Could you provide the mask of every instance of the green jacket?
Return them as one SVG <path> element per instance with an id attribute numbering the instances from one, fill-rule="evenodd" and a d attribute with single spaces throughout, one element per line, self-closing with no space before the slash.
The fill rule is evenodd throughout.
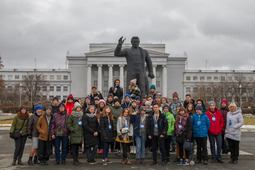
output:
<path id="1" fill-rule="evenodd" d="M 172 114 L 169 112 L 165 113 L 164 110 L 162 113 L 165 115 L 168 122 L 168 131 L 167 132 L 168 136 L 172 136 L 172 135 L 174 131 L 175 120 L 173 114 Z"/>
<path id="2" fill-rule="evenodd" d="M 78 118 L 73 116 L 74 115 L 70 115 L 67 122 L 67 127 L 69 131 L 70 139 L 70 143 L 73 144 L 82 144 L 83 140 L 83 128 L 81 124 L 81 127 L 78 123 L 79 119 Z M 82 118 L 79 120 L 82 121 Z"/>
<path id="3" fill-rule="evenodd" d="M 18 113 L 14 118 L 10 131 L 10 133 L 14 133 L 15 130 L 19 130 L 21 127 L 23 123 L 24 119 L 23 119 L 18 115 L 21 113 Z M 24 136 L 28 135 L 28 126 L 27 126 L 29 118 L 29 114 L 27 113 L 28 116 L 27 117 L 25 120 L 25 122 L 22 129 L 22 134 L 20 135 Z"/>
<path id="4" fill-rule="evenodd" d="M 117 121 L 119 117 L 122 113 L 123 109 L 121 106 L 117 107 L 114 106 L 111 108 L 114 120 L 113 119 L 114 125 L 114 127 L 117 127 Z"/>

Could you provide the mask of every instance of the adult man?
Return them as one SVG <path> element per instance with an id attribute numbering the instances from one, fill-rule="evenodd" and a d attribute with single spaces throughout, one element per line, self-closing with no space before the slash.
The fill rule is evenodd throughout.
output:
<path id="1" fill-rule="evenodd" d="M 103 99 L 103 97 L 101 93 L 99 92 L 101 91 L 98 91 L 96 86 L 92 86 L 92 92 L 90 94 L 91 103 L 94 104 L 95 104 L 95 103 L 94 99 L 95 101 L 95 97 L 98 97 L 99 99 Z"/>
<path id="2" fill-rule="evenodd" d="M 120 87 L 120 80 L 118 79 L 117 78 L 114 82 L 114 86 L 109 89 L 109 95 L 110 93 L 114 95 L 112 96 L 117 96 L 120 101 L 122 101 L 123 97 L 123 89 L 124 88 Z"/>
<path id="3" fill-rule="evenodd" d="M 137 79 L 137 84 L 139 87 L 141 91 L 142 97 L 143 97 L 148 94 L 149 89 L 148 85 L 148 81 L 145 70 L 145 61 L 147 64 L 148 69 L 149 73 L 148 76 L 152 79 L 155 77 L 153 73 L 152 62 L 147 51 L 139 47 L 140 42 L 139 37 L 132 37 L 131 41 L 132 47 L 128 49 L 121 50 L 122 46 L 122 45 L 125 40 L 121 39 L 124 37 L 121 37 L 117 46 L 115 50 L 114 55 L 118 57 L 126 57 L 127 63 L 127 71 L 126 92 L 130 91 L 128 90 L 129 84 L 132 79 Z"/>

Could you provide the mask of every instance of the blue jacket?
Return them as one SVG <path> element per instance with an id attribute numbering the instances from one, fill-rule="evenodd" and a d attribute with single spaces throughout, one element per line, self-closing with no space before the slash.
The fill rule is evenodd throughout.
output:
<path id="1" fill-rule="evenodd" d="M 208 117 L 205 113 L 203 113 L 199 116 L 197 113 L 193 115 L 191 119 L 193 127 L 193 136 L 194 138 L 203 137 L 207 137 L 208 135 L 208 131 L 210 127 L 210 121 Z M 199 119 L 201 122 L 200 126 L 199 124 Z"/>
<path id="2" fill-rule="evenodd" d="M 133 132 L 134 130 L 133 134 L 135 138 L 137 136 L 141 136 L 140 133 L 140 126 L 141 114 L 140 112 L 136 115 L 130 115 L 130 123 L 134 124 L 133 125 Z M 149 120 L 148 117 L 150 116 L 146 116 L 145 133 L 147 133 L 148 127 L 149 122 L 147 121 Z"/>

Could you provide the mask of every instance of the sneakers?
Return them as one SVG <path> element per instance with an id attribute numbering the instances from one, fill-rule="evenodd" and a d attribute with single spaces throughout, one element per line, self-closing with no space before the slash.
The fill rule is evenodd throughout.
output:
<path id="1" fill-rule="evenodd" d="M 177 164 L 178 165 L 183 165 L 183 161 L 180 160 Z"/>
<path id="2" fill-rule="evenodd" d="M 121 156 L 121 150 L 117 150 L 117 155 L 120 156 Z"/>
<path id="3" fill-rule="evenodd" d="M 183 161 L 183 165 L 186 166 L 190 165 L 188 161 Z"/>
<path id="4" fill-rule="evenodd" d="M 107 160 L 106 159 L 101 162 L 103 162 L 103 166 L 107 166 Z"/>

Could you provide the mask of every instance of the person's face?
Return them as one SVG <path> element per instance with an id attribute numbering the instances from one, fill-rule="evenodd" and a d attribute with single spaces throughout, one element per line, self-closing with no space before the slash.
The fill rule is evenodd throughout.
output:
<path id="1" fill-rule="evenodd" d="M 210 108 L 212 112 L 213 111 L 215 110 L 215 105 L 214 104 L 210 104 Z"/>
<path id="2" fill-rule="evenodd" d="M 111 113 L 109 112 L 111 111 L 109 107 L 107 107 L 106 110 L 107 113 Z"/>
<path id="3" fill-rule="evenodd" d="M 41 109 L 37 109 L 36 112 L 37 114 L 41 114 L 42 112 L 42 110 Z"/>
<path id="4" fill-rule="evenodd" d="M 236 107 L 232 106 L 229 108 L 231 112 L 235 112 L 236 111 Z"/>
<path id="5" fill-rule="evenodd" d="M 154 93 L 155 91 L 155 89 L 151 89 L 151 92 Z"/>
<path id="6" fill-rule="evenodd" d="M 116 81 L 115 85 L 116 83 L 116 86 L 119 86 L 120 82 L 121 81 Z"/>
<path id="7" fill-rule="evenodd" d="M 197 101 L 197 105 L 198 105 L 202 106 L 202 102 L 201 101 Z"/>
<path id="8" fill-rule="evenodd" d="M 55 99 L 54 101 L 53 99 L 53 105 L 56 106 L 59 104 L 59 101 Z"/>
<path id="9" fill-rule="evenodd" d="M 153 100 L 151 97 L 150 97 L 149 96 L 148 101 L 150 101 L 152 104 Z"/>
<path id="10" fill-rule="evenodd" d="M 159 103 L 161 102 L 161 100 L 158 96 L 158 98 L 156 98 L 156 102 Z"/>
<path id="11" fill-rule="evenodd" d="M 192 105 L 188 105 L 188 111 L 192 111 Z"/>
<path id="12" fill-rule="evenodd" d="M 202 114 L 202 111 L 200 110 L 196 110 L 197 115 L 198 114 Z"/>
<path id="13" fill-rule="evenodd" d="M 166 104 L 166 99 L 164 98 L 162 98 L 161 102 L 163 103 L 161 104 Z"/>
<path id="14" fill-rule="evenodd" d="M 61 105 L 59 108 L 60 111 L 64 111 L 65 109 L 65 107 Z"/>
<path id="15" fill-rule="evenodd" d="M 51 115 L 51 109 L 46 109 L 46 115 L 49 116 Z"/>
<path id="16" fill-rule="evenodd" d="M 152 107 L 149 105 L 145 105 L 146 109 L 150 109 Z"/>
<path id="17" fill-rule="evenodd" d="M 78 102 L 81 104 L 82 102 L 79 98 Z"/>
<path id="18" fill-rule="evenodd" d="M 167 108 L 169 107 L 165 107 L 164 110 L 165 113 L 167 113 L 169 109 Z"/>
<path id="19" fill-rule="evenodd" d="M 120 103 L 119 102 L 115 102 L 114 105 L 116 106 L 120 106 Z"/>
<path id="20" fill-rule="evenodd" d="M 142 102 L 140 100 L 137 100 L 137 105 L 138 105 Z"/>
<path id="21" fill-rule="evenodd" d="M 27 112 L 26 109 L 22 108 L 24 109 L 21 109 L 21 113 L 24 114 Z"/>
<path id="22" fill-rule="evenodd" d="M 186 96 L 186 100 L 189 101 L 191 101 L 191 97 L 190 96 Z"/>
<path id="23" fill-rule="evenodd" d="M 71 103 L 74 101 L 72 99 L 68 99 L 68 102 Z"/>
<path id="24" fill-rule="evenodd" d="M 88 105 L 90 103 L 90 99 L 88 98 L 87 97 L 85 101 Z"/>
<path id="25" fill-rule="evenodd" d="M 147 112 L 144 110 L 142 110 L 141 113 L 143 115 Z"/>
<path id="26" fill-rule="evenodd" d="M 147 100 L 146 99 L 142 99 L 142 102 L 144 105 Z"/>
<path id="27" fill-rule="evenodd" d="M 112 96 L 109 96 L 108 99 L 109 103 L 110 102 L 113 100 Z"/>
<path id="28" fill-rule="evenodd" d="M 182 117 L 185 113 L 184 111 L 180 111 L 179 113 Z"/>
<path id="29" fill-rule="evenodd" d="M 100 102 L 99 107 L 102 108 L 105 106 L 103 102 Z"/>
<path id="30" fill-rule="evenodd" d="M 178 113 L 180 109 L 179 105 L 177 108 L 176 106 L 176 110 Z"/>
<path id="31" fill-rule="evenodd" d="M 137 106 L 136 102 L 132 102 L 132 107 L 136 107 Z"/>
<path id="32" fill-rule="evenodd" d="M 95 88 L 93 88 L 92 91 L 94 93 L 96 93 L 97 89 Z"/>
<path id="33" fill-rule="evenodd" d="M 98 102 L 100 101 L 96 100 L 95 101 L 95 105 L 98 105 Z"/>
<path id="34" fill-rule="evenodd" d="M 90 107 L 89 112 L 90 110 L 91 115 L 92 114 L 95 112 L 95 108 L 94 107 Z"/>
<path id="35" fill-rule="evenodd" d="M 81 110 L 81 107 L 77 107 L 76 110 L 78 112 L 82 111 Z"/>
<path id="36" fill-rule="evenodd" d="M 175 101 L 179 100 L 178 99 L 178 97 L 174 96 L 173 99 Z"/>
<path id="37" fill-rule="evenodd" d="M 128 110 L 125 110 L 124 112 L 124 116 L 127 117 L 128 115 Z"/>
<path id="38" fill-rule="evenodd" d="M 154 105 L 153 108 L 156 113 L 157 111 L 158 113 L 159 109 L 158 105 Z"/>
<path id="39" fill-rule="evenodd" d="M 221 105 L 223 106 L 221 107 L 226 107 L 226 103 L 224 102 L 223 101 Z"/>
<path id="40" fill-rule="evenodd" d="M 130 102 L 130 98 L 128 97 L 126 97 L 125 100 L 127 103 Z"/>
<path id="41" fill-rule="evenodd" d="M 138 48 L 140 41 L 138 38 L 135 38 L 131 40 L 132 47 L 137 48 Z"/>
<path id="42" fill-rule="evenodd" d="M 131 87 L 132 86 L 134 86 L 136 85 L 132 82 L 130 82 Z"/>

